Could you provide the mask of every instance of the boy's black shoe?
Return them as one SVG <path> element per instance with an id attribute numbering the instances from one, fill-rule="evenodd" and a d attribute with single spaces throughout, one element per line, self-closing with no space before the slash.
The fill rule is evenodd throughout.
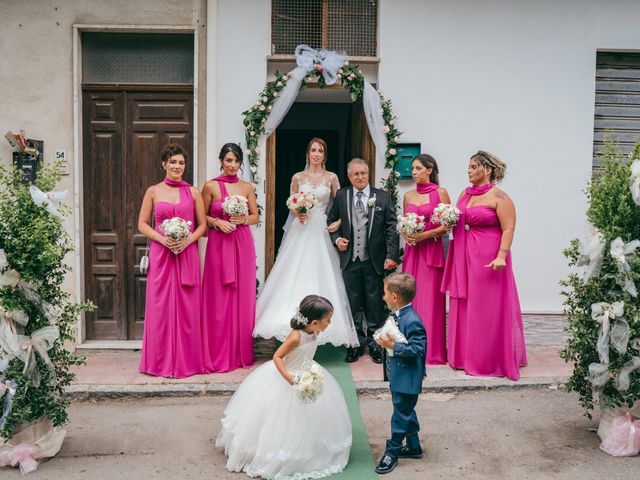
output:
<path id="1" fill-rule="evenodd" d="M 423 451 L 421 447 L 416 447 L 418 448 L 411 449 L 404 445 L 398 455 L 398 458 L 419 459 L 423 458 Z"/>
<path id="2" fill-rule="evenodd" d="M 398 463 L 398 459 L 385 454 L 374 471 L 379 474 L 386 474 L 391 472 L 395 468 Z"/>
<path id="3" fill-rule="evenodd" d="M 347 355 L 345 359 L 346 362 L 351 363 L 352 363 L 358 360 L 359 356 L 358 352 L 358 348 L 348 348 L 347 351 Z"/>

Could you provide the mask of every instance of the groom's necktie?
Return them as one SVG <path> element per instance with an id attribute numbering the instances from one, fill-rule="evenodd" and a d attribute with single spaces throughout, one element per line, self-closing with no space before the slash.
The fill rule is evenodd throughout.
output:
<path id="1" fill-rule="evenodd" d="M 356 194 L 357 198 L 356 203 L 356 209 L 358 212 L 362 212 L 364 210 L 364 206 L 362 201 L 363 193 L 362 191 L 358 191 Z"/>
<path id="2" fill-rule="evenodd" d="M 367 221 L 367 212 L 363 203 L 363 199 L 364 191 L 357 191 L 356 193 L 355 212 L 353 225 L 354 229 L 354 238 L 353 255 L 352 260 L 360 259 L 362 262 L 369 258 L 366 251 Z"/>

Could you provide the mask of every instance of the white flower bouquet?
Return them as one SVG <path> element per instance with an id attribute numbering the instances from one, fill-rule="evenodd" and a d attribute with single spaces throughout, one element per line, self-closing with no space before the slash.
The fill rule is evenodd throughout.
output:
<path id="1" fill-rule="evenodd" d="M 460 210 L 456 207 L 450 204 L 441 203 L 435 208 L 430 221 L 434 223 L 440 224 L 446 227 L 451 227 L 456 225 L 461 214 Z"/>
<path id="2" fill-rule="evenodd" d="M 315 402 L 323 389 L 324 381 L 322 368 L 315 362 L 310 360 L 307 360 L 303 363 L 301 371 L 296 377 L 294 385 L 297 395 L 301 402 L 309 404 Z"/>
<path id="3" fill-rule="evenodd" d="M 391 338 L 397 343 L 408 343 L 405 337 L 399 329 L 397 321 L 390 315 L 381 328 L 380 328 L 374 332 L 373 337 L 376 342 L 383 336 Z M 387 352 L 389 356 L 393 356 L 393 350 L 386 348 Z"/>
<path id="4" fill-rule="evenodd" d="M 230 216 L 239 216 L 248 215 L 248 199 L 241 195 L 229 195 L 224 201 L 221 206 L 223 211 Z"/>
<path id="5" fill-rule="evenodd" d="M 424 217 L 415 213 L 406 213 L 397 217 L 397 232 L 409 235 L 413 235 L 423 231 L 425 226 Z"/>
<path id="6" fill-rule="evenodd" d="M 174 218 L 167 219 L 163 221 L 160 227 L 161 231 L 165 236 L 177 241 L 179 241 L 187 237 L 191 234 L 190 227 L 192 223 L 191 221 L 187 221 L 179 217 L 172 217 Z"/>

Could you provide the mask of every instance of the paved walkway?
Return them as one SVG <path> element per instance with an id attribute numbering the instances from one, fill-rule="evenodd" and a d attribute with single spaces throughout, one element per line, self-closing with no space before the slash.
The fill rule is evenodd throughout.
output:
<path id="1" fill-rule="evenodd" d="M 251 369 L 240 369 L 232 372 L 193 376 L 185 379 L 168 379 L 138 373 L 139 351 L 102 351 L 87 354 L 87 365 L 72 369 L 77 377 L 75 383 L 66 391 L 69 395 L 81 397 L 156 396 L 182 396 L 226 394 L 234 391 L 239 383 L 248 375 Z M 557 356 L 563 341 L 563 318 L 559 316 L 537 316 L 525 316 L 524 323 L 529 365 L 521 370 L 521 379 L 515 382 L 502 378 L 473 377 L 444 365 L 428 367 L 428 375 L 424 383 L 424 390 L 429 391 L 529 386 L 534 385 L 556 385 L 565 382 L 571 371 L 571 365 L 566 364 Z M 382 380 L 382 367 L 372 362 L 367 354 L 350 366 L 359 393 L 386 391 L 389 387 Z M 268 360 L 268 356 L 257 359 L 256 366 Z"/>

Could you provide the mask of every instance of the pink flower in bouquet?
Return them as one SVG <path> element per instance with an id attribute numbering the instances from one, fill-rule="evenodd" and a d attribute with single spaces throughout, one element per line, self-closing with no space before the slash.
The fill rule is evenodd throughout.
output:
<path id="1" fill-rule="evenodd" d="M 314 66 L 314 70 L 318 72 L 322 73 L 324 70 L 323 66 L 319 64 L 315 64 Z"/>

